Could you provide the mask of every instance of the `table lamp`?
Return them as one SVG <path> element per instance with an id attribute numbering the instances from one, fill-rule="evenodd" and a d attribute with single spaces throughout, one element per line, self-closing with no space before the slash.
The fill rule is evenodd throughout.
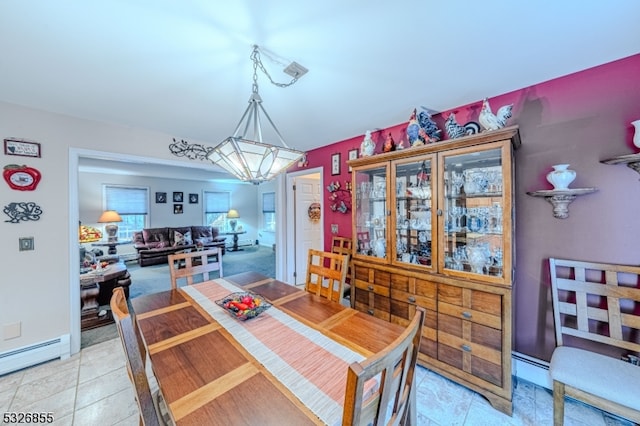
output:
<path id="1" fill-rule="evenodd" d="M 116 211 L 112 210 L 104 211 L 98 220 L 98 223 L 108 223 L 105 226 L 105 231 L 108 237 L 108 242 L 117 242 L 118 227 L 114 222 L 122 222 L 122 218 L 120 216 Z"/>
<path id="2" fill-rule="evenodd" d="M 232 232 L 235 232 L 236 227 L 237 223 L 237 218 L 240 218 L 239 212 L 235 209 L 231 209 L 227 214 L 227 218 L 230 219 L 229 222 Z"/>

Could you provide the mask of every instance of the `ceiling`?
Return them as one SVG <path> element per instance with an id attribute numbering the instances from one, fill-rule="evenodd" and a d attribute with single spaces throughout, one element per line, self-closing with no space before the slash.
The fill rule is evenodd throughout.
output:
<path id="1" fill-rule="evenodd" d="M 264 106 L 291 148 L 308 150 L 404 122 L 415 106 L 443 111 L 639 53 L 640 35 L 637 24 L 640 2 L 634 0 L 611 0 L 604 2 L 542 0 L 537 2 L 452 0 L 440 2 L 417 0 L 382 1 L 328 0 L 318 2 L 243 0 L 226 1 L 197 0 L 117 0 L 85 2 L 66 0 L 0 1 L 0 101 L 111 123 L 161 131 L 178 138 L 215 146 L 234 131 L 250 97 L 252 80 L 251 45 L 261 46 L 263 63 L 275 82 L 286 83 L 292 78 L 282 71 L 293 60 L 310 70 L 295 84 L 286 88 L 275 87 L 261 72 L 257 77 Z"/>

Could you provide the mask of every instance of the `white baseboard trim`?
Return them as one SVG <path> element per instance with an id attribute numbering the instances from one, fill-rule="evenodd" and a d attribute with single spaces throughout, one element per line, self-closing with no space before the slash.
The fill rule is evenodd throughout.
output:
<path id="1" fill-rule="evenodd" d="M 56 358 L 65 359 L 70 356 L 70 335 L 66 334 L 57 338 L 0 353 L 0 375 L 2 375 L 51 360 Z"/>
<path id="2" fill-rule="evenodd" d="M 549 363 L 545 361 L 516 352 L 512 352 L 512 358 L 513 374 L 518 378 L 528 381 L 537 385 L 552 390 L 552 383 L 548 373 L 549 367 Z"/>

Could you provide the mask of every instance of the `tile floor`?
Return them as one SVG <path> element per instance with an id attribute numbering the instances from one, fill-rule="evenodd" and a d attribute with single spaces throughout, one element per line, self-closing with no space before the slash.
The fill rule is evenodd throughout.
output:
<path id="1" fill-rule="evenodd" d="M 0 412 L 53 412 L 56 425 L 138 425 L 138 414 L 133 392 L 126 372 L 124 356 L 119 337 L 84 349 L 79 353 L 64 361 L 56 360 L 0 377 Z M 512 418 L 493 409 L 483 397 L 426 369 L 419 367 L 417 375 L 418 424 L 427 426 L 440 425 L 552 425 L 552 396 L 550 391 L 523 381 L 516 381 L 514 385 L 514 412 Z M 588 406 L 567 400 L 565 425 L 622 425 L 629 426 L 633 424 L 610 416 Z"/>

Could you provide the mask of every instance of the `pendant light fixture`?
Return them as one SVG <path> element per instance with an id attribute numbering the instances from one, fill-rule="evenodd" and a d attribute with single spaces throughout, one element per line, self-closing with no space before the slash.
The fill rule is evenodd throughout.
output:
<path id="1" fill-rule="evenodd" d="M 307 70 L 294 62 L 284 71 L 293 77 L 292 81 L 286 84 L 274 82 L 264 67 L 261 60 L 258 46 L 254 44 L 252 53 L 250 57 L 253 63 L 253 78 L 252 93 L 249 99 L 249 104 L 238 124 L 233 134 L 211 150 L 207 155 L 208 160 L 223 168 L 240 180 L 257 184 L 271 180 L 301 158 L 305 153 L 289 148 L 263 106 L 258 90 L 257 72 L 258 66 L 274 85 L 281 87 L 286 87 L 296 82 Z M 270 125 L 280 142 L 281 146 L 263 142 L 262 123 Z M 266 121 L 262 119 L 262 115 Z"/>

